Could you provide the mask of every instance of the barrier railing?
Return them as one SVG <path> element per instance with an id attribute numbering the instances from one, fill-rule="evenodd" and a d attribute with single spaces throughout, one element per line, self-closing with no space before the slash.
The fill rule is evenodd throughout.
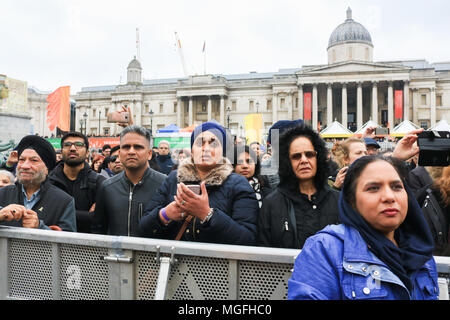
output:
<path id="1" fill-rule="evenodd" d="M 278 300 L 287 298 L 287 288 L 294 261 L 300 250 L 199 243 L 142 238 L 109 236 L 17 228 L 0 227 L 0 299 L 115 299 L 228 300 Z M 448 278 L 450 278 L 450 257 L 435 257 L 440 277 L 441 299 L 448 299 Z"/>

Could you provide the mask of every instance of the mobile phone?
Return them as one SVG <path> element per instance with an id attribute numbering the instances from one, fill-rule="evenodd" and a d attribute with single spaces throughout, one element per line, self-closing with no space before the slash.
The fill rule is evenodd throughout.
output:
<path id="1" fill-rule="evenodd" d="M 377 127 L 375 130 L 375 135 L 389 135 L 389 128 L 381 127 Z"/>
<path id="2" fill-rule="evenodd" d="M 186 187 L 190 189 L 193 192 L 198 195 L 200 195 L 200 185 L 186 185 Z"/>
<path id="3" fill-rule="evenodd" d="M 110 123 L 128 123 L 129 121 L 129 113 L 127 112 L 123 112 L 115 111 L 107 114 L 107 122 Z"/>

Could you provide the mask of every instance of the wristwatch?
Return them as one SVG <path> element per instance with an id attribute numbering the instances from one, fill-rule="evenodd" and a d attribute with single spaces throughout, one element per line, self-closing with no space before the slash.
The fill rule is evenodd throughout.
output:
<path id="1" fill-rule="evenodd" d="M 214 212 L 214 208 L 210 208 L 210 210 L 208 214 L 204 219 L 199 222 L 202 224 L 203 224 L 209 221 L 211 218 Z"/>

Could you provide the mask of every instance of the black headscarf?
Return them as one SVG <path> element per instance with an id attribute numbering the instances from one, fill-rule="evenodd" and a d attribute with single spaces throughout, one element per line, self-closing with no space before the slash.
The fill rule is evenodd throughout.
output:
<path id="1" fill-rule="evenodd" d="M 406 217 L 404 221 L 395 232 L 394 236 L 397 242 L 398 247 L 384 235 L 367 223 L 361 215 L 352 208 L 351 204 L 346 201 L 344 195 L 350 192 L 350 183 L 345 183 L 340 196 L 338 205 L 339 209 L 339 218 L 342 223 L 357 229 L 367 244 L 369 249 L 396 274 L 409 290 L 413 287 L 410 278 L 411 273 L 421 268 L 426 262 L 432 258 L 432 251 L 434 246 L 432 236 L 421 210 L 414 196 L 406 184 L 404 184 L 408 197 L 408 209 Z M 358 161 L 363 159 L 361 158 L 354 162 L 347 172 L 347 177 Z"/>

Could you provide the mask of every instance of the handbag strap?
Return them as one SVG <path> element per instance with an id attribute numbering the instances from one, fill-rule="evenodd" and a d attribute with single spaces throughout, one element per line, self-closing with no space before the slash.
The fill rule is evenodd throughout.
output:
<path id="1" fill-rule="evenodd" d="M 187 226 L 192 219 L 194 217 L 191 215 L 189 215 L 185 220 L 175 239 L 176 240 L 180 240 L 185 231 L 187 227 Z"/>

